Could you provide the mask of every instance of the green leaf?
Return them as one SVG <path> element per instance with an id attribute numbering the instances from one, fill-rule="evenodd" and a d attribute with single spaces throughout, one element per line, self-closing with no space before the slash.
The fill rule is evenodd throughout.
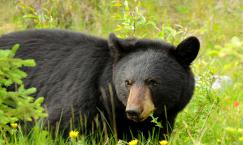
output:
<path id="1" fill-rule="evenodd" d="M 32 59 L 27 59 L 29 60 L 24 60 L 22 63 L 23 65 L 28 67 L 32 67 L 36 66 L 36 64 L 34 60 Z"/>
<path id="2" fill-rule="evenodd" d="M 16 53 L 19 48 L 20 45 L 18 44 L 16 44 L 12 47 L 10 57 L 14 57 Z"/>
<path id="3" fill-rule="evenodd" d="M 184 14 L 186 14 L 190 12 L 189 8 L 185 6 L 180 5 L 176 7 L 177 12 Z"/>
<path id="4" fill-rule="evenodd" d="M 44 101 L 44 97 L 39 97 L 39 98 L 35 100 L 35 104 L 37 104 L 41 105 Z"/>
<path id="5" fill-rule="evenodd" d="M 11 51 L 9 50 L 0 50 L 0 58 L 8 58 L 10 55 Z"/>
<path id="6" fill-rule="evenodd" d="M 36 92 L 36 88 L 30 88 L 24 91 L 26 92 L 24 94 L 28 95 L 33 94 Z"/>

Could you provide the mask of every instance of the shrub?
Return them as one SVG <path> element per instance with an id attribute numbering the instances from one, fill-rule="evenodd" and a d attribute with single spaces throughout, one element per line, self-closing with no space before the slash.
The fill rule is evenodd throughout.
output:
<path id="1" fill-rule="evenodd" d="M 28 75 L 20 69 L 23 67 L 35 67 L 35 61 L 30 59 L 26 60 L 19 59 L 14 57 L 19 45 L 15 45 L 12 49 L 6 50 L 0 50 L 0 117 L 1 115 L 0 124 L 0 132 L 2 132 L 2 136 L 4 134 L 12 128 L 16 128 L 17 126 L 17 122 L 21 120 L 26 121 L 32 121 L 41 117 L 45 117 L 46 114 L 41 106 L 44 99 L 45 98 L 41 97 L 35 100 L 30 95 L 36 92 L 36 88 L 31 88 L 25 89 L 22 79 L 23 79 Z"/>

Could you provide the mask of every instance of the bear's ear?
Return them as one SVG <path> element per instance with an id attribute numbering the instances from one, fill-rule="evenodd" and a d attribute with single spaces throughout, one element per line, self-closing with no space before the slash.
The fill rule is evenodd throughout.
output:
<path id="1" fill-rule="evenodd" d="M 109 48 L 111 53 L 111 55 L 114 59 L 115 62 L 117 62 L 122 56 L 130 51 L 135 47 L 136 39 L 121 39 L 117 37 L 114 33 L 112 33 L 109 35 L 108 44 Z"/>
<path id="2" fill-rule="evenodd" d="M 175 53 L 177 60 L 184 65 L 189 66 L 197 56 L 199 51 L 200 46 L 200 42 L 199 41 L 196 37 L 192 36 L 190 37 L 189 37 L 184 40 L 180 43 L 179 44 L 176 48 Z"/>

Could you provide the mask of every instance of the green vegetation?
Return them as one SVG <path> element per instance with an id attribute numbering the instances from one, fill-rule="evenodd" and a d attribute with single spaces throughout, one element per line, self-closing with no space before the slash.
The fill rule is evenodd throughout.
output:
<path id="1" fill-rule="evenodd" d="M 192 66 L 197 78 L 197 84 L 194 96 L 189 105 L 179 115 L 176 122 L 174 130 L 169 140 L 169 144 L 184 145 L 239 145 L 243 143 L 243 104 L 243 32 L 242 26 L 243 22 L 243 2 L 239 0 L 229 1 L 231 0 L 187 0 L 183 1 L 179 0 L 108 0 L 84 0 L 80 1 L 74 0 L 43 0 L 39 1 L 27 0 L 0 0 L 0 33 L 4 33 L 29 28 L 64 28 L 87 33 L 99 36 L 107 37 L 110 32 L 114 32 L 121 37 L 126 37 L 133 36 L 141 38 L 163 39 L 176 45 L 180 41 L 186 37 L 192 35 L 197 36 L 201 42 L 201 48 L 199 56 Z M 0 144 L 87 144 L 87 140 L 93 144 L 92 138 L 86 137 L 79 134 L 77 138 L 65 140 L 58 136 L 53 139 L 48 131 L 44 130 L 37 124 L 28 135 L 24 135 L 21 130 L 12 129 L 16 131 L 3 138 L 4 135 L 0 135 Z M 130 141 L 117 141 L 113 138 L 109 139 L 105 138 L 100 144 L 125 144 Z M 152 141 L 152 137 L 146 141 L 143 137 L 138 139 L 138 144 L 159 144 L 159 141 Z"/>
<path id="2" fill-rule="evenodd" d="M 16 133 L 17 128 L 21 129 L 16 122 L 20 121 L 34 121 L 41 117 L 45 117 L 46 114 L 41 106 L 44 99 L 45 98 L 41 97 L 35 100 L 30 95 L 36 92 L 36 88 L 31 88 L 25 89 L 22 80 L 24 78 L 28 75 L 19 68 L 24 67 L 31 67 L 35 66 L 34 60 L 22 60 L 17 58 L 13 58 L 19 46 L 20 45 L 16 45 L 10 50 L 0 50 L 0 114 L 1 118 L 0 123 L 0 129 L 1 137 L 7 142 L 7 137 L 9 132 L 12 135 Z M 10 91 L 7 89 L 5 89 L 9 87 L 13 87 L 15 91 Z M 0 144 L 2 144 L 4 140 L 0 139 Z"/>

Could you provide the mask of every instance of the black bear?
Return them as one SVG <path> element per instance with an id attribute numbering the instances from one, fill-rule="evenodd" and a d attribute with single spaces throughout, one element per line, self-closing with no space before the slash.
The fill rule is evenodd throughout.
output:
<path id="1" fill-rule="evenodd" d="M 103 124 L 104 119 L 114 127 L 119 138 L 127 137 L 131 137 L 131 133 L 135 137 L 140 133 L 147 137 L 153 130 L 158 130 L 157 134 L 163 135 L 168 134 L 172 131 L 175 119 L 177 115 L 188 103 L 193 95 L 194 87 L 194 76 L 190 69 L 190 65 L 196 57 L 198 53 L 200 45 L 199 40 L 195 37 L 189 37 L 176 46 L 170 44 L 159 40 L 139 39 L 134 38 L 126 39 L 117 38 L 114 34 L 110 34 L 108 40 L 79 33 L 62 30 L 28 30 L 4 35 L 0 37 L 0 48 L 3 49 L 11 48 L 16 43 L 20 44 L 20 48 L 17 52 L 16 57 L 27 59 L 35 59 L 37 63 L 36 68 L 22 68 L 29 74 L 25 81 L 26 88 L 32 86 L 37 88 L 37 92 L 34 97 L 44 96 L 45 100 L 43 105 L 46 109 L 48 113 L 48 121 L 49 125 L 55 127 L 57 123 L 61 123 L 59 127 L 63 130 L 69 131 L 71 121 L 73 124 L 72 128 L 78 127 L 82 130 L 85 130 L 77 124 L 84 117 L 87 125 L 86 132 L 94 120 L 99 123 Z M 162 123 L 162 128 L 156 126 L 149 117 L 151 113 Z"/>

